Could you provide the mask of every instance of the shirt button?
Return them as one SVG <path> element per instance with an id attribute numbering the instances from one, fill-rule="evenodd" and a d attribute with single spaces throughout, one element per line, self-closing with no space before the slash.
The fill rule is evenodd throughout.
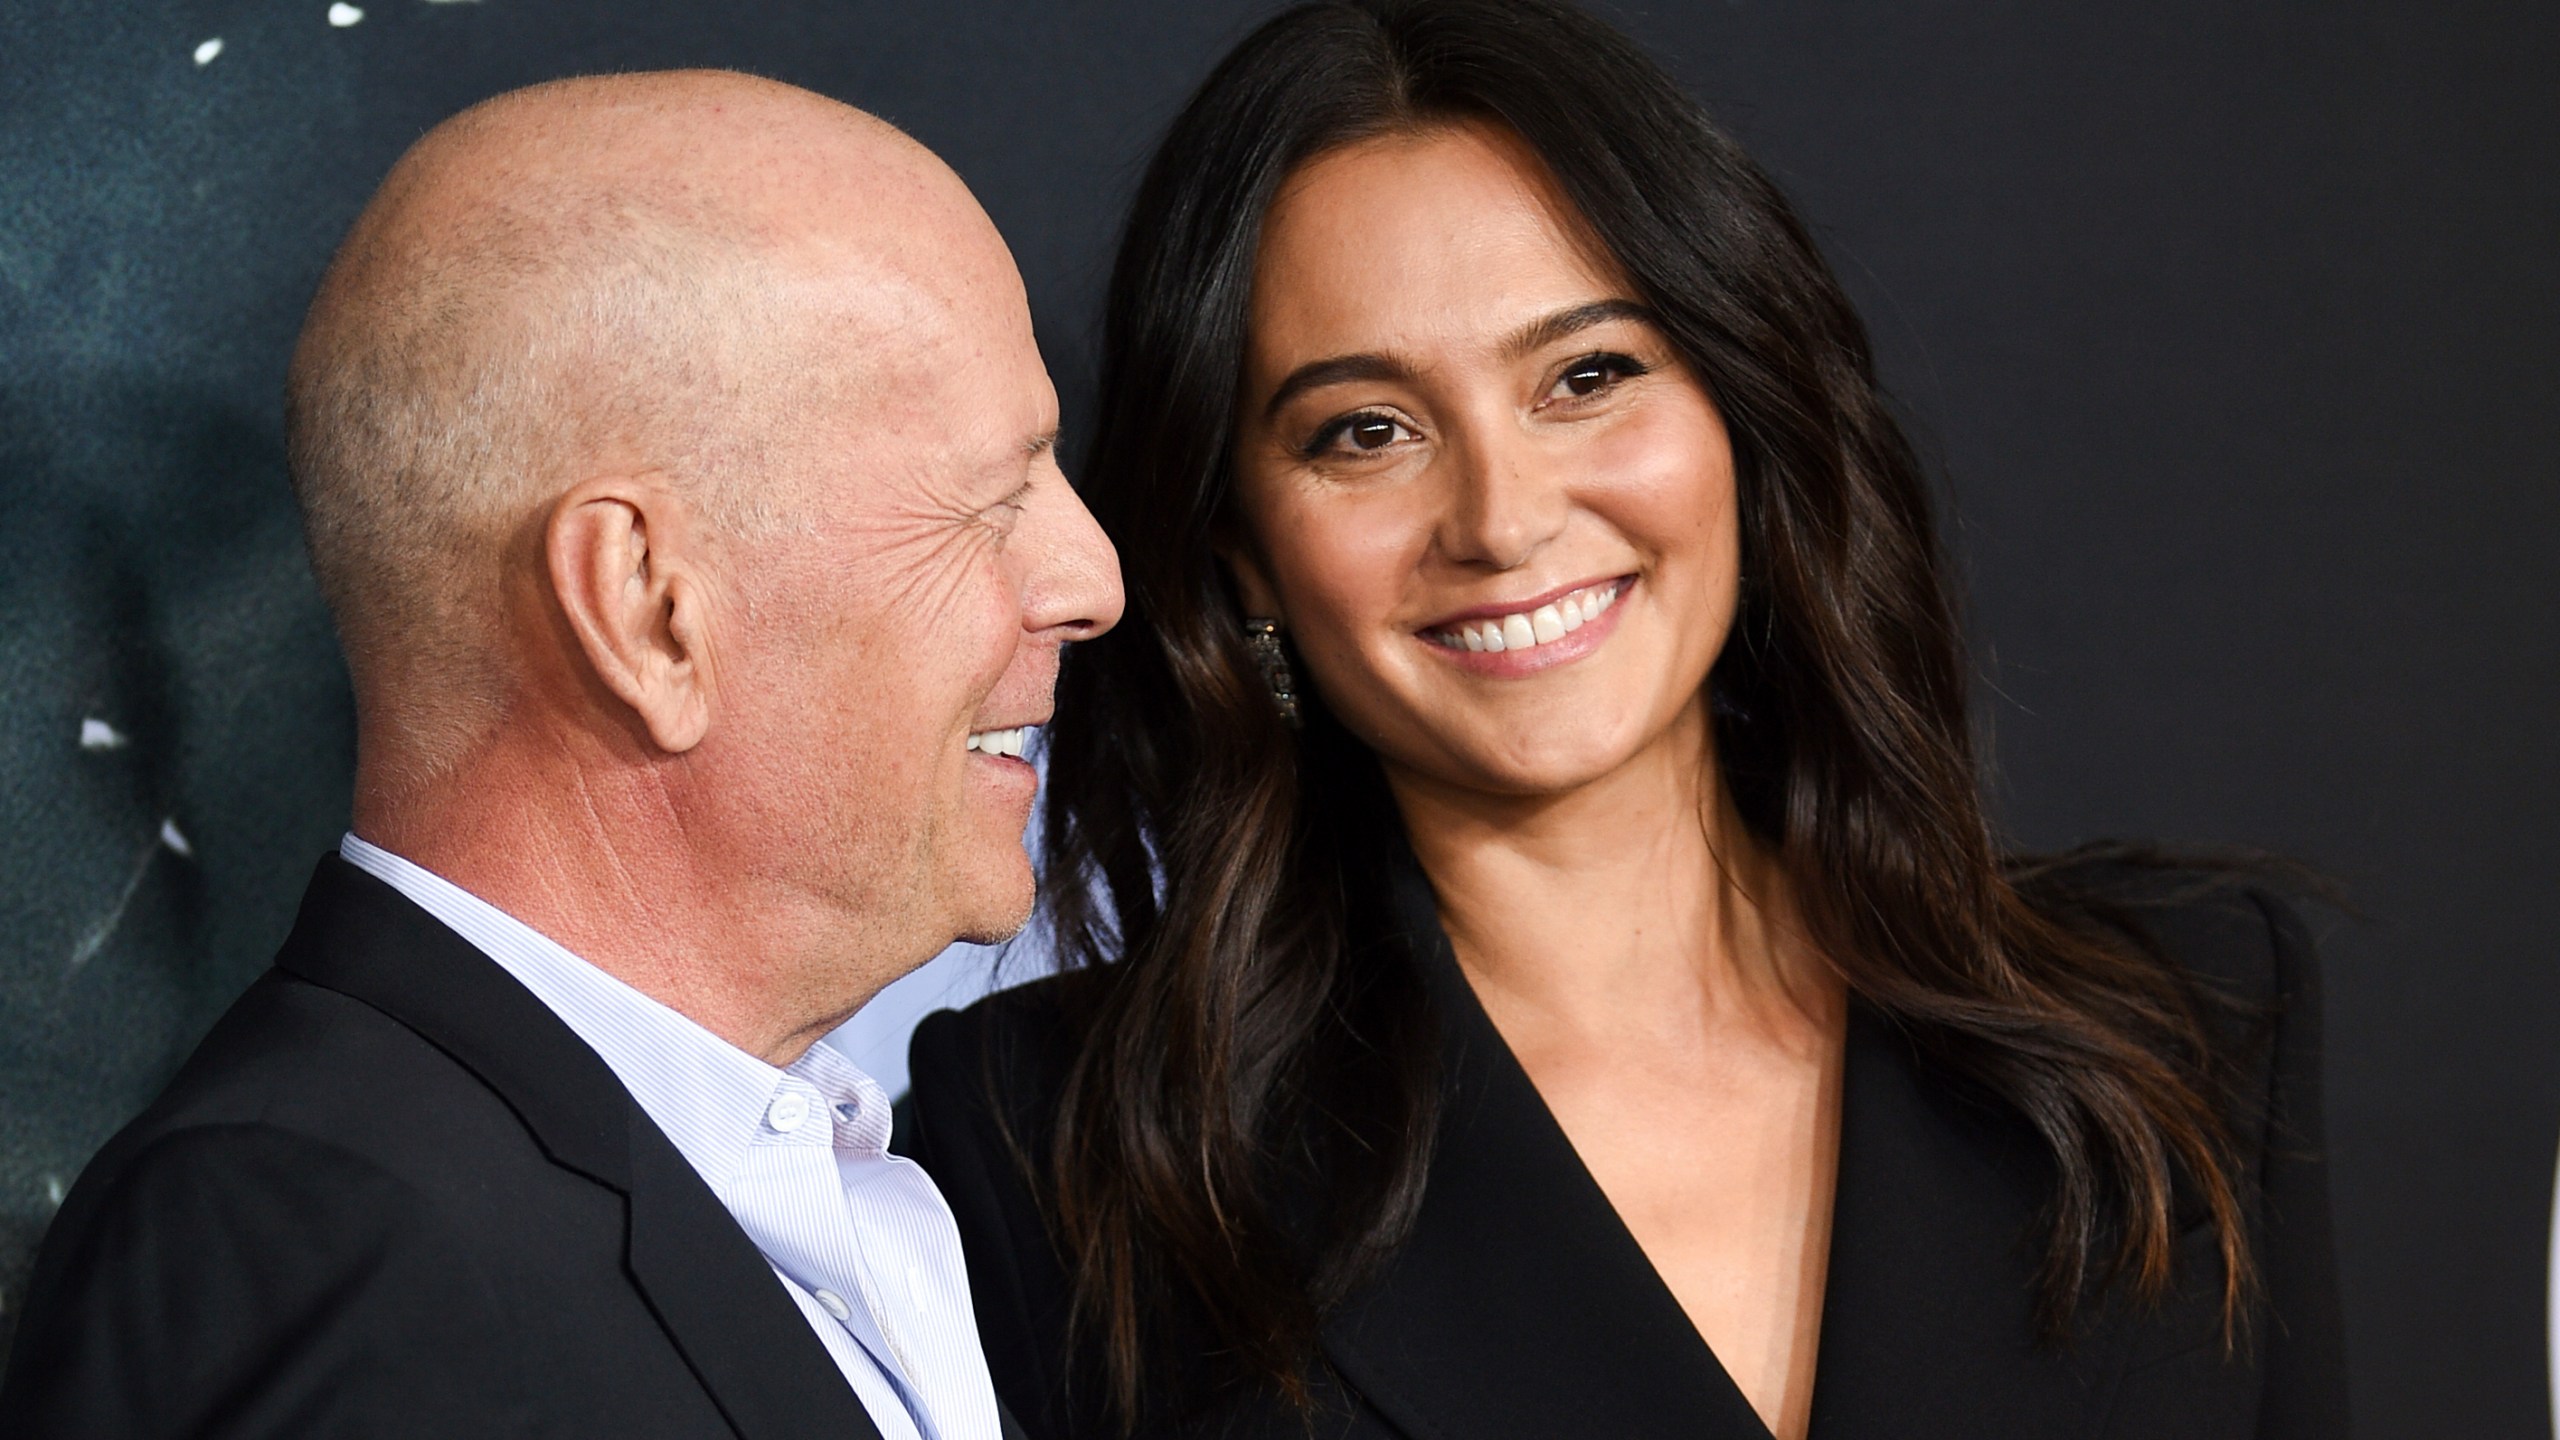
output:
<path id="1" fill-rule="evenodd" d="M 839 1322 L 848 1321 L 851 1313 L 849 1305 L 839 1296 L 829 1289 L 817 1289 L 813 1296 L 828 1313 Z"/>
<path id="2" fill-rule="evenodd" d="M 856 1120 L 860 1112 L 858 1104 L 851 1102 L 843 1102 L 834 1106 L 835 1112 L 839 1118 L 848 1121 Z"/>
<path id="3" fill-rule="evenodd" d="M 766 1112 L 767 1123 L 777 1132 L 789 1133 L 795 1130 L 807 1116 L 807 1101 L 797 1093 L 785 1092 L 774 1099 Z"/>

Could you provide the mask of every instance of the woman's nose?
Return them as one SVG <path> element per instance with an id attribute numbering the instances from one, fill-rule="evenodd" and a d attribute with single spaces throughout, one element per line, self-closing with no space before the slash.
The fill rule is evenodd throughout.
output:
<path id="1" fill-rule="evenodd" d="M 1446 454 L 1451 470 L 1448 510 L 1441 527 L 1440 547 L 1448 559 L 1503 572 L 1525 564 L 1562 529 L 1569 505 L 1564 476 L 1558 473 L 1555 457 L 1544 455 L 1522 435 L 1501 433 L 1500 426 L 1487 433 L 1466 436 Z"/>

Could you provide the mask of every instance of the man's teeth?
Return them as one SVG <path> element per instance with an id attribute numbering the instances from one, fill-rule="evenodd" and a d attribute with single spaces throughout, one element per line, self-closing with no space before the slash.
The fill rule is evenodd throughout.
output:
<path id="1" fill-rule="evenodd" d="M 1430 640 L 1449 648 L 1485 652 L 1528 649 L 1558 640 L 1593 620 L 1610 608 L 1622 595 L 1625 582 L 1613 582 L 1570 593 L 1558 601 L 1494 619 L 1467 622 L 1428 633 Z"/>
<path id="2" fill-rule="evenodd" d="M 968 750 L 991 755 L 1018 758 L 1023 757 L 1030 726 L 970 733 L 965 746 Z"/>

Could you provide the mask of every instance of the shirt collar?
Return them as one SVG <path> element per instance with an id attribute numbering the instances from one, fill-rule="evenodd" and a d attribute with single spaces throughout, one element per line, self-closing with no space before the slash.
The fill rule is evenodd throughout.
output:
<path id="1" fill-rule="evenodd" d="M 494 905 L 410 861 L 349 833 L 339 845 L 343 859 L 392 886 L 507 970 L 602 1058 L 637 1102 L 725 1203 L 744 1157 L 787 1073 L 730 1044 L 684 1015 L 612 976 Z M 885 1140 L 888 1105 L 862 1073 L 821 1041 L 795 1068 L 833 1104 L 858 1101 L 855 1125 L 878 1116 Z M 832 1088 L 817 1078 L 838 1068 L 852 1076 Z M 823 1048 L 828 1059 L 812 1062 Z"/>

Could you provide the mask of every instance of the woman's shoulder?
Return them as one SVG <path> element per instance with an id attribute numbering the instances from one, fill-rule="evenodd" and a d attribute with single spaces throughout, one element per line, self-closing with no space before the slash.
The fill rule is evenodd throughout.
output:
<path id="1" fill-rule="evenodd" d="M 2207 1088 L 2218 1093 L 2236 1144 L 2252 1155 L 2281 1136 L 2270 1125 L 2294 1133 L 2318 1126 L 2323 1020 L 2318 956 L 2299 902 L 2327 896 L 2318 877 L 2275 861 L 2198 856 L 2113 844 L 2014 867 L 2020 890 L 2053 920 L 2091 932 L 2111 934 L 2166 971 L 2189 996 L 2206 1050 L 2185 1056 Z"/>
<path id="2" fill-rule="evenodd" d="M 1074 1434 L 1063 1408 L 1066 1390 L 1057 1368 L 1064 1350 L 1071 1295 L 1037 1182 L 1056 1113 L 1056 1095 L 1071 1054 L 1067 1017 L 1075 976 L 1052 976 L 991 994 L 964 1009 L 935 1012 L 919 1024 L 910 1043 L 910 1087 L 897 1148 L 925 1169 L 949 1209 L 967 1258 L 974 1317 L 998 1395 L 1032 1435 Z"/>
<path id="3" fill-rule="evenodd" d="M 962 1009 L 937 1011 L 925 1017 L 912 1034 L 909 1056 L 910 1104 L 919 1122 L 982 1124 L 992 1120 L 1012 1135 L 1042 1130 L 1073 1055 L 1069 997 L 1078 976 L 1054 974 L 989 994 Z"/>
<path id="4" fill-rule="evenodd" d="M 2295 1009 L 2317 995 L 2317 953 L 2298 904 L 2322 889 L 2316 878 L 2280 863 L 2247 858 L 2198 857 L 2132 846 L 2108 845 L 2024 863 L 2012 872 L 2021 891 L 2045 913 L 2068 924 L 2117 933 L 2238 1013 L 2272 1015 Z"/>
<path id="5" fill-rule="evenodd" d="M 2048 905 L 2066 905 L 2083 922 L 2111 925 L 2221 1004 L 2202 1007 L 2220 1046 L 2212 1070 L 2227 1101 L 2235 1187 L 2244 1196 L 2260 1296 L 2268 1309 L 2256 1341 L 2261 1435 L 2344 1435 L 2344 1356 L 2328 1198 L 2319 963 L 2302 902 L 2336 905 L 2335 890 L 2306 872 L 2254 859 L 2199 863 L 2157 853 L 2118 851 L 2067 856 L 2021 878 L 2022 888 Z M 2218 1383 L 2191 1358 L 2215 1353 L 2197 1346 L 2187 1360 L 2126 1374 L 2118 1407 L 2136 1403 L 2142 1391 Z M 2199 1294 L 2212 1299 L 2221 1273 L 2215 1260 L 2198 1259 Z M 2190 1245 L 2210 1236 L 2184 1204 Z"/>

